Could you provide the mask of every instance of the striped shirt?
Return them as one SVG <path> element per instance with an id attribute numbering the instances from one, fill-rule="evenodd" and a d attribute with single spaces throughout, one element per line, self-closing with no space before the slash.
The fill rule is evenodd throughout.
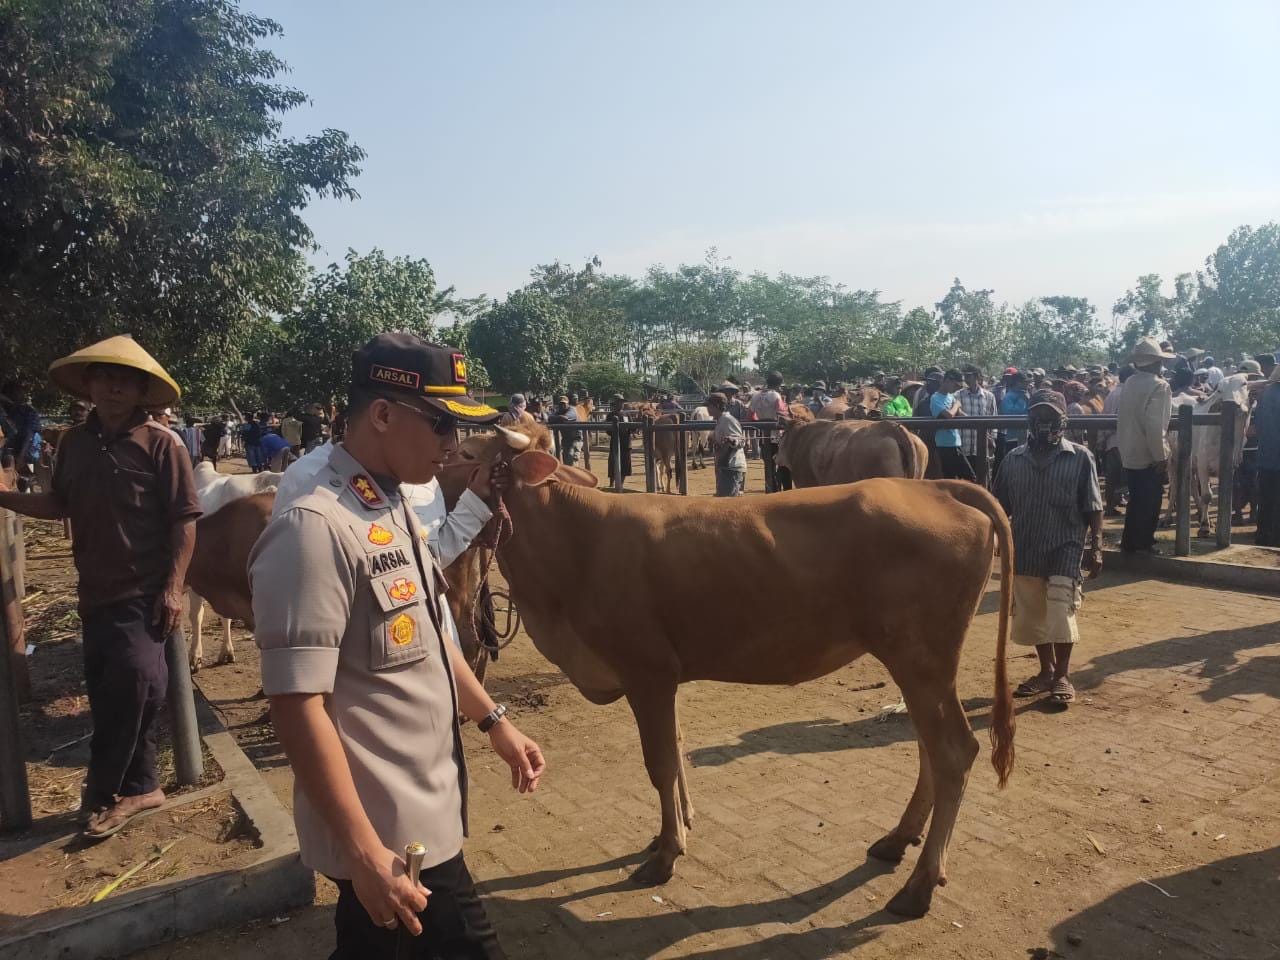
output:
<path id="1" fill-rule="evenodd" d="M 1086 448 L 1064 438 L 1050 457 L 1042 463 L 1038 462 L 1026 444 L 1017 447 L 1004 458 L 996 478 L 994 493 L 1010 517 L 1013 532 L 1015 572 L 1019 575 L 1038 577 L 1061 576 L 1079 580 L 1088 522 L 1086 515 L 1104 509 L 1094 458 Z"/>
<path id="2" fill-rule="evenodd" d="M 967 387 L 958 392 L 957 396 L 966 417 L 993 417 L 997 415 L 997 408 L 994 396 L 990 391 L 980 387 L 974 392 Z M 977 430 L 961 430 L 963 453 L 967 456 L 976 456 L 978 452 L 978 438 L 981 432 Z"/>

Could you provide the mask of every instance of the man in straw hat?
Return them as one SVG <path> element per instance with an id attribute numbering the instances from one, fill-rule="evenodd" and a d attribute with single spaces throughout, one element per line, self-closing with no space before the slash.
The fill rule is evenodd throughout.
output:
<path id="1" fill-rule="evenodd" d="M 1174 353 L 1163 348 L 1153 337 L 1140 339 L 1129 360 L 1136 370 L 1126 383 L 1117 407 L 1117 441 L 1130 495 L 1121 546 L 1125 552 L 1152 552 L 1163 498 L 1163 486 L 1169 452 L 1166 436 L 1172 409 L 1172 392 L 1161 374 L 1164 363 L 1174 359 Z"/>
<path id="2" fill-rule="evenodd" d="M 472 719 L 511 771 L 513 787 L 523 793 L 536 789 L 545 767 L 539 747 L 514 727 L 472 674 L 457 645 L 445 639 L 442 575 L 427 549 L 426 533 L 407 502 L 403 485 L 429 483 L 455 448 L 457 422 L 490 424 L 499 413 L 467 395 L 466 358 L 457 351 L 399 333 L 376 336 L 355 355 L 346 432 L 342 443 L 332 447 L 314 488 L 275 516 L 254 546 L 249 565 L 263 688 L 271 703 L 272 722 L 296 775 L 294 816 L 303 862 L 337 882 L 336 958 L 447 957 L 497 958 L 503 955 L 463 859 L 467 781 L 458 715 Z M 408 875 L 410 845 L 426 846 L 417 875 Z"/>
<path id="3" fill-rule="evenodd" d="M 49 376 L 59 387 L 96 405 L 84 423 L 70 428 L 60 442 L 49 493 L 34 494 L 0 493 L 0 507 L 45 519 L 72 519 L 86 685 L 94 727 L 83 810 L 88 816 L 85 836 L 97 840 L 113 835 L 141 811 L 161 805 L 164 799 L 155 770 L 155 723 L 166 694 L 165 639 L 177 628 L 182 612 L 184 579 L 195 541 L 195 522 L 200 513 L 190 460 L 175 433 L 149 418 L 147 408 L 165 408 L 180 399 L 180 389 L 163 368 L 129 336 L 115 336 L 52 363 Z"/>

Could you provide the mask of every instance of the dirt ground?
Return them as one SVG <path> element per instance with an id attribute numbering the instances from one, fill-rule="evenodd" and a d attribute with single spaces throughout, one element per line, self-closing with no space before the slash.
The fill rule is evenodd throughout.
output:
<path id="1" fill-rule="evenodd" d="M 1019 702 L 1016 769 L 1008 789 L 997 790 L 986 746 L 996 608 L 994 582 L 967 641 L 957 685 L 982 745 L 951 845 L 948 886 L 939 890 L 927 919 L 900 923 L 881 908 L 908 876 L 918 851 L 895 870 L 865 858 L 867 846 L 897 822 L 915 779 L 916 751 L 909 718 L 874 719 L 896 694 L 883 669 L 869 658 L 800 688 L 699 684 L 682 687 L 681 712 L 697 819 L 674 879 L 662 888 L 638 888 L 627 879 L 657 827 L 657 805 L 643 768 L 634 724 L 624 704 L 592 707 L 520 635 L 490 669 L 490 688 L 546 751 L 550 769 L 542 790 L 530 798 L 512 795 L 505 771 L 472 726 L 465 733 L 474 784 L 468 858 L 509 955 L 522 957 L 879 958 L 1212 958 L 1250 960 L 1280 957 L 1280 843 L 1275 825 L 1280 792 L 1280 599 L 1109 575 L 1088 586 L 1073 674 L 1082 699 L 1065 713 Z M 331 949 L 333 887 L 321 880 L 316 904 L 284 918 L 211 933 L 137 954 L 140 960 L 223 960 L 271 955 L 279 960 L 321 956 Z M 289 803 L 292 779 L 258 697 L 256 648 L 241 641 L 235 665 L 206 668 L 198 681 L 284 802 Z M 1034 661 L 1013 647 L 1010 667 L 1015 681 L 1034 672 Z M 709 473 L 691 473 L 691 492 L 711 483 Z"/>

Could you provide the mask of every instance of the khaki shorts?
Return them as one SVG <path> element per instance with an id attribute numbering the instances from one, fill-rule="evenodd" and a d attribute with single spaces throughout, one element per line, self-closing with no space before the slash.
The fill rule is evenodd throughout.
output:
<path id="1" fill-rule="evenodd" d="M 1047 644 L 1074 644 L 1078 639 L 1076 613 L 1082 601 L 1081 581 L 1061 576 L 1045 578 L 1018 575 L 1014 577 L 1013 593 L 1014 611 L 1012 637 L 1014 643 L 1023 646 L 1035 646 Z"/>

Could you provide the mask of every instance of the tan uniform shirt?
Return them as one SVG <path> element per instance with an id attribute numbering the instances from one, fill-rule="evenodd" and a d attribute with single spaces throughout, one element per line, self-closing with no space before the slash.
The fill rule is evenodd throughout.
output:
<path id="1" fill-rule="evenodd" d="M 296 693 L 322 694 L 345 751 L 356 790 L 379 839 L 394 852 L 415 840 L 427 845 L 426 867 L 446 861 L 460 852 L 465 829 L 466 773 L 459 730 L 456 690 L 440 628 L 444 583 L 427 550 L 425 531 L 397 492 L 385 492 L 341 446 L 335 447 L 314 491 L 300 498 L 269 524 L 249 557 L 257 642 L 261 650 L 263 690 L 268 696 Z M 303 790 L 295 788 L 295 819 L 304 863 L 331 878 L 350 878 L 339 842 Z"/>
<path id="2" fill-rule="evenodd" d="M 1128 469 L 1142 469 L 1168 460 L 1169 452 L 1166 436 L 1172 409 L 1171 391 L 1167 382 L 1152 373 L 1140 371 L 1130 376 L 1126 382 L 1117 405 L 1117 442 L 1123 466 Z"/>

